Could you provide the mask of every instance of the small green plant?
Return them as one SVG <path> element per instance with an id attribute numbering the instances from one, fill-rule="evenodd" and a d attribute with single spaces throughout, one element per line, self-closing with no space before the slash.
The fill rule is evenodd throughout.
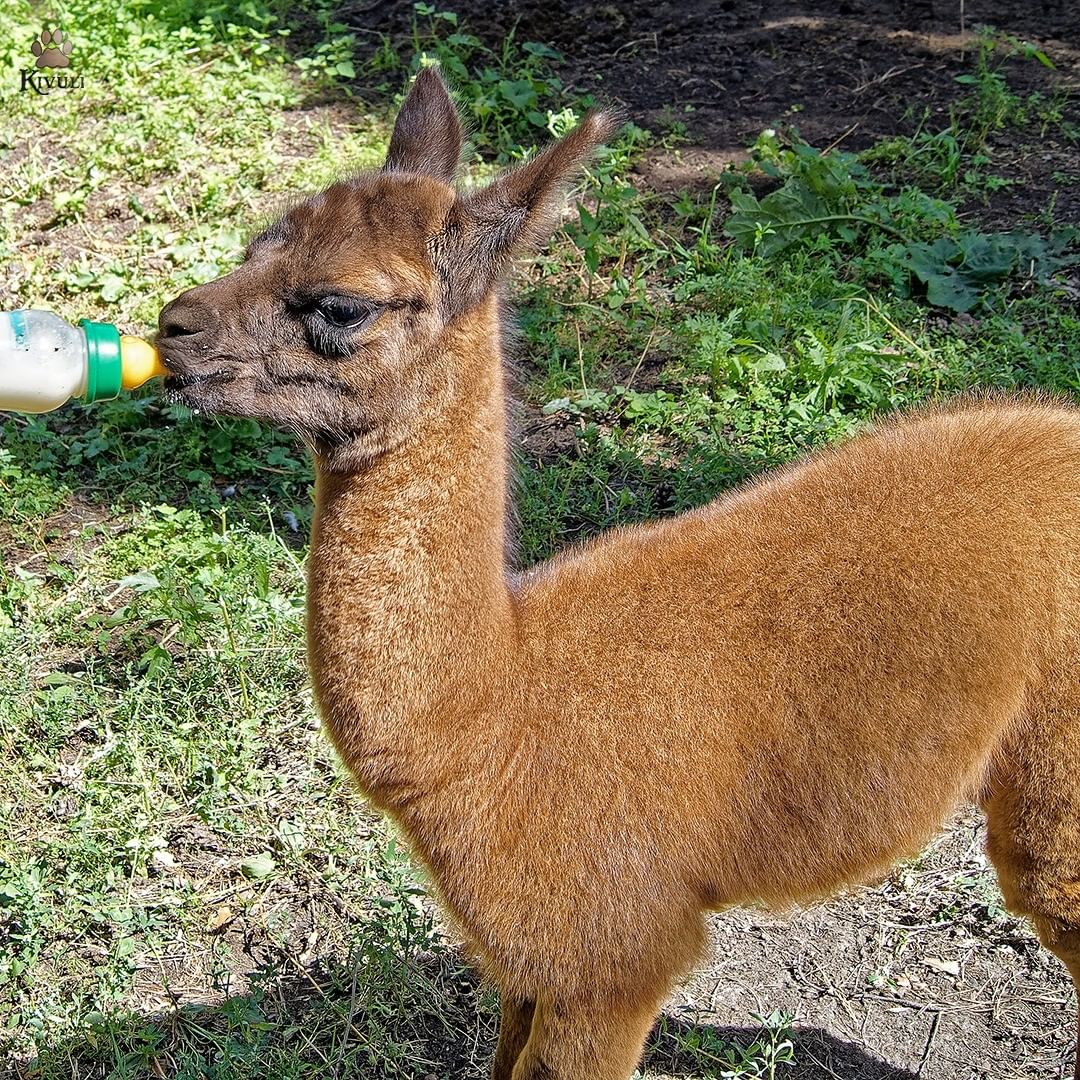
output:
<path id="1" fill-rule="evenodd" d="M 965 148 L 969 151 L 981 150 L 991 135 L 1022 115 L 1022 100 L 1009 86 L 1003 67 L 1011 59 L 1018 57 L 1037 61 L 1047 67 L 1054 66 L 1048 56 L 1034 45 L 1010 35 L 999 35 L 992 27 L 980 26 L 978 30 L 975 69 L 973 73 L 956 76 L 957 83 L 972 88 L 971 95 L 959 104 L 958 111 L 966 126 L 962 129 Z"/>
<path id="2" fill-rule="evenodd" d="M 1075 229 L 1058 229 L 1047 238 L 1031 233 L 984 234 L 960 228 L 954 207 L 910 187 L 889 195 L 854 154 L 825 153 L 798 141 L 784 148 L 773 131 L 766 131 L 751 150 L 751 163 L 781 185 L 762 199 L 738 185 L 730 193 L 732 212 L 724 222 L 724 231 L 744 249 L 764 258 L 775 257 L 795 245 L 861 246 L 867 249 L 851 265 L 855 280 L 873 284 L 875 278 L 891 283 L 902 295 L 910 295 L 912 278 L 923 286 L 929 304 L 964 313 L 991 299 L 994 289 L 1008 280 L 1033 280 L 1046 285 L 1056 272 L 1077 262 Z"/>
<path id="3" fill-rule="evenodd" d="M 790 245 L 831 233 L 846 241 L 854 240 L 856 225 L 866 225 L 899 236 L 888 220 L 888 207 L 873 197 L 880 191 L 856 156 L 844 153 L 825 154 L 798 139 L 786 148 L 775 131 L 766 130 L 751 149 L 751 160 L 768 178 L 783 181 L 776 190 L 760 199 L 742 186 L 734 186 L 729 195 L 733 212 L 724 223 L 724 232 L 742 246 L 765 257 L 778 254 Z"/>
<path id="4" fill-rule="evenodd" d="M 760 1025 L 760 1032 L 748 1046 L 741 1046 L 721 1039 L 707 1029 L 694 1028 L 676 1037 L 680 1050 L 700 1062 L 716 1080 L 776 1080 L 778 1066 L 794 1064 L 796 1060 L 791 1035 L 792 1014 L 774 1010 L 765 1017 L 754 1015 L 753 1020 Z"/>
<path id="5" fill-rule="evenodd" d="M 952 129 L 931 133 L 920 128 L 914 135 L 883 140 L 860 156 L 860 161 L 869 166 L 882 165 L 891 167 L 905 181 L 936 192 L 952 193 L 965 176 L 965 153 L 962 141 Z"/>
<path id="6" fill-rule="evenodd" d="M 434 4 L 415 2 L 410 46 L 411 60 L 405 62 L 386 35 L 367 64 L 372 74 L 415 72 L 424 64 L 438 63 L 451 80 L 469 122 L 471 136 L 478 148 L 500 164 L 517 159 L 557 132 L 558 117 L 566 105 L 562 83 L 551 67 L 562 59 L 559 53 L 548 45 L 534 41 L 518 42 L 512 31 L 497 49 L 488 48 L 453 11 L 441 10 Z"/>
<path id="7" fill-rule="evenodd" d="M 304 78 L 335 84 L 354 79 L 356 75 L 354 60 L 356 49 L 356 37 L 345 24 L 330 21 L 325 28 L 325 37 L 316 43 L 309 54 L 298 58 L 295 63 Z"/>
<path id="8" fill-rule="evenodd" d="M 972 71 L 956 76 L 955 80 L 970 91 L 950 108 L 950 126 L 936 133 L 925 129 L 933 114 L 925 108 L 912 134 L 885 139 L 859 156 L 864 163 L 889 168 L 893 184 L 915 183 L 937 193 L 961 196 L 968 194 L 991 194 L 1013 183 L 1008 178 L 985 173 L 994 160 L 988 144 L 994 134 L 1008 127 L 1018 127 L 1038 122 L 1040 139 L 1054 126 L 1066 139 L 1074 136 L 1066 114 L 1071 92 L 1060 86 L 1048 95 L 1037 91 L 1023 99 L 1010 85 L 1005 71 L 1008 63 L 1017 59 L 1034 61 L 1050 69 L 1054 66 L 1047 54 L 1032 44 L 984 26 L 978 28 Z"/>

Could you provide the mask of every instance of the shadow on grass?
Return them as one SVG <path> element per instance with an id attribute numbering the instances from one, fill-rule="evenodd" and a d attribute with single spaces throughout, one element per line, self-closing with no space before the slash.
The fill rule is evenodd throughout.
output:
<path id="1" fill-rule="evenodd" d="M 311 516 L 313 471 L 307 450 L 291 436 L 251 421 L 190 417 L 148 396 L 87 407 L 74 406 L 49 416 L 10 420 L 0 428 L 0 511 L 8 501 L 19 516 L 43 520 L 46 534 L 50 528 L 50 511 L 66 532 L 78 527 L 80 512 L 87 523 L 101 520 L 100 508 L 118 512 L 163 503 L 204 513 L 226 512 L 228 520 L 265 533 L 271 529 L 298 547 L 306 543 Z M 528 445 L 515 455 L 516 487 L 515 520 L 522 566 L 544 558 L 572 540 L 584 539 L 612 525 L 625 525 L 671 514 L 707 502 L 767 463 L 749 461 L 721 439 L 707 442 L 681 456 L 672 454 L 646 462 L 628 450 L 578 441 L 574 418 L 549 417 L 568 438 L 570 452 L 551 454 L 549 445 Z M 24 484 L 6 482 L 5 468 L 18 470 Z"/>
<path id="2" fill-rule="evenodd" d="M 308 515 L 312 471 L 305 449 L 290 436 L 250 421 L 192 417 L 146 392 L 141 396 L 84 407 L 76 403 L 48 416 L 14 418 L 0 425 L 0 442 L 8 465 L 48 483 L 58 492 L 77 497 L 78 501 L 121 510 L 162 503 L 205 512 L 236 506 L 241 516 L 268 526 L 266 505 L 277 514 L 277 526 L 289 532 L 288 515 Z"/>
<path id="3" fill-rule="evenodd" d="M 39 1046 L 37 1057 L 12 1058 L 17 1080 L 113 1080 L 147 1076 L 199 1080 L 305 1080 L 328 1077 L 374 1080 L 482 1080 L 487 1077 L 497 1029 L 497 999 L 461 962 L 456 950 L 442 947 L 407 960 L 368 949 L 353 963 L 309 967 L 303 974 L 283 974 L 280 966 L 259 965 L 250 976 L 252 991 L 211 1004 L 181 1004 L 166 1012 L 89 1017 L 83 1035 Z M 721 1056 L 727 1049 L 750 1048 L 762 1033 L 758 1028 L 689 1024 L 665 1015 L 650 1037 L 643 1064 L 651 1072 L 687 1080 L 714 1080 L 730 1069 Z M 914 1080 L 913 1073 L 884 1064 L 858 1047 L 817 1028 L 801 1028 L 793 1033 L 795 1064 L 776 1068 L 780 1080 Z"/>

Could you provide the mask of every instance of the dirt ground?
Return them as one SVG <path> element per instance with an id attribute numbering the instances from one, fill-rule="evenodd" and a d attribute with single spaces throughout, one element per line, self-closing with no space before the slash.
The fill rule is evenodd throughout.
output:
<path id="1" fill-rule="evenodd" d="M 651 155 L 642 170 L 641 183 L 662 191 L 705 186 L 767 126 L 790 123 L 812 144 L 858 150 L 885 136 L 946 128 L 950 107 L 966 90 L 954 78 L 971 70 L 975 27 L 985 23 L 1039 45 L 1055 62 L 1052 70 L 1031 60 L 1011 59 L 1003 69 L 1016 93 L 1065 94 L 1070 124 L 1080 122 L 1080 5 L 1062 0 L 906 0 L 845 0 L 583 3 L 566 0 L 523 0 L 495 5 L 463 0 L 450 5 L 492 44 L 515 27 L 519 40 L 544 40 L 566 55 L 560 73 L 569 85 L 623 105 L 634 121 L 658 131 L 681 119 L 690 141 L 677 152 Z M 743 910 L 719 915 L 711 923 L 716 957 L 675 993 L 646 1060 L 652 1075 L 693 1076 L 676 1050 L 675 1031 L 713 1026 L 721 1036 L 750 1041 L 747 1016 L 783 1009 L 797 1016 L 796 1067 L 777 1073 L 796 1080 L 957 1080 L 1070 1077 L 1075 1004 L 1071 986 L 1056 961 L 1040 949 L 1025 925 L 1004 913 L 984 854 L 981 818 L 970 810 L 909 870 L 899 871 L 882 884 L 807 911 L 781 916 Z M 994 172 L 1017 183 L 964 210 L 987 226 L 1007 228 L 1035 222 L 1080 223 L 1080 159 L 1075 139 L 1063 130 L 1000 131 L 988 147 Z M 344 9 L 345 20 L 362 27 L 406 26 L 412 13 L 390 2 Z"/>
<path id="2" fill-rule="evenodd" d="M 745 1024 L 746 1015 L 779 1008 L 795 1015 L 797 1027 L 796 1066 L 782 1074 L 793 1080 L 877 1080 L 1071 1077 L 1072 991 L 1056 961 L 1038 946 L 1023 923 L 1000 911 L 992 874 L 985 863 L 981 820 L 970 811 L 912 869 L 900 871 L 879 885 L 810 910 L 777 917 L 739 910 L 714 917 L 712 929 L 717 954 L 707 969 L 696 974 L 668 1006 L 672 1014 L 720 1025 Z"/>
<path id="3" fill-rule="evenodd" d="M 464 0 L 447 5 L 468 20 L 471 29 L 493 45 L 514 29 L 519 40 L 543 40 L 567 57 L 559 73 L 570 87 L 622 104 L 634 121 L 658 131 L 677 119 L 687 125 L 691 142 L 676 155 L 654 155 L 645 170 L 645 182 L 664 190 L 699 185 L 741 155 L 765 126 L 791 124 L 811 144 L 858 150 L 883 136 L 946 128 L 951 104 L 965 92 L 954 77 L 970 72 L 975 28 L 985 24 L 1039 45 L 1057 64 L 1053 71 L 1031 60 L 1013 59 L 1003 69 L 1016 93 L 1080 89 L 1080 6 L 1070 0 L 763 0 L 688 0 L 684 2 L 580 3 L 575 0 L 513 0 L 493 5 Z M 998 132 L 990 147 L 995 173 L 1018 182 L 994 196 L 990 205 L 972 208 L 984 222 L 1009 228 L 1051 206 L 1058 223 L 1080 222 L 1080 176 L 1076 143 L 1051 130 Z M 346 22 L 369 30 L 408 27 L 410 6 L 387 0 L 371 4 L 359 0 L 342 8 Z M 1075 96 L 1070 104 L 1074 126 L 1079 112 Z"/>

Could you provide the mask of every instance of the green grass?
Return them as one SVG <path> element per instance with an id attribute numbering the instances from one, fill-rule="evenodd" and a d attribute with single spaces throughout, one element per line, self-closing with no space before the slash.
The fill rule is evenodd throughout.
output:
<path id="1" fill-rule="evenodd" d="M 0 1058 L 34 1079 L 144 1077 L 480 1076 L 494 1026 L 494 997 L 462 969 L 403 850 L 352 790 L 318 728 L 303 670 L 301 602 L 311 468 L 292 439 L 250 423 L 194 421 L 146 393 L 124 400 L 0 425 L 0 752 Z M 926 155 L 945 153 L 963 179 L 995 125 L 1016 122 L 1017 107 L 987 53 L 978 54 L 978 101 L 947 133 L 879 146 L 859 160 L 763 135 L 749 170 L 731 172 L 713 192 L 657 198 L 626 180 L 637 154 L 660 141 L 632 126 L 593 170 L 576 213 L 516 286 L 524 335 L 521 384 L 532 415 L 558 431 L 575 453 L 521 455 L 518 510 L 522 558 L 531 562 L 594 530 L 696 506 L 756 471 L 852 432 L 876 414 L 977 385 L 1079 391 L 1080 320 L 1053 273 L 1069 256 L 1069 237 L 1042 236 L 1045 273 L 1015 259 L 974 280 L 970 317 L 933 307 L 903 245 L 957 244 L 934 273 L 960 274 L 978 228 L 956 216 L 957 186 L 927 185 Z M 30 305 L 149 329 L 166 299 L 233 266 L 249 233 L 289 195 L 381 160 L 395 97 L 415 60 L 382 42 L 369 57 L 326 5 L 288 21 L 285 6 L 74 0 L 58 7 L 87 87 L 66 96 L 5 93 L 0 113 L 5 306 Z M 421 5 L 413 45 L 453 71 L 476 129 L 476 176 L 568 126 L 585 103 L 567 96 L 545 51 L 513 40 L 492 51 L 446 14 Z M 709 1032 L 679 1038 L 703 1076 L 759 1076 L 787 1050 L 774 1017 L 747 1050 L 723 1048 Z M 26 64 L 39 17 L 26 3 L 0 12 L 6 75 Z M 829 210 L 828 227 L 805 227 L 751 194 L 765 182 Z M 381 90 L 377 108 L 347 94 L 356 71 Z"/>

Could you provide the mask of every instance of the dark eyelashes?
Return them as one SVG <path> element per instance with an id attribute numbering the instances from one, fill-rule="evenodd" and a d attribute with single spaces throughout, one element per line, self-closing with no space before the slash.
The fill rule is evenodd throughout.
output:
<path id="1" fill-rule="evenodd" d="M 356 345 L 355 336 L 358 331 L 370 325 L 381 314 L 381 310 L 375 310 L 363 322 L 349 327 L 334 325 L 318 315 L 309 315 L 303 319 L 303 326 L 308 343 L 317 353 L 332 359 L 340 359 L 350 356 L 355 350 Z"/>
<path id="2" fill-rule="evenodd" d="M 365 296 L 341 293 L 326 292 L 313 294 L 300 293 L 285 299 L 286 309 L 293 315 L 301 316 L 320 311 L 328 302 L 331 306 L 350 305 L 372 311 L 399 310 L 407 308 L 413 311 L 421 311 L 427 306 L 424 300 L 418 297 L 398 297 L 386 299 L 375 299 Z"/>
<path id="3" fill-rule="evenodd" d="M 309 346 L 319 354 L 331 359 L 343 359 L 353 354 L 357 347 L 356 335 L 369 328 L 388 311 L 406 309 L 414 310 L 424 306 L 422 301 L 411 298 L 386 300 L 374 300 L 367 297 L 338 293 L 322 293 L 314 295 L 299 295 L 287 300 L 286 305 L 289 314 L 299 322 Z"/>
<path id="4" fill-rule="evenodd" d="M 316 301 L 314 305 L 314 312 L 323 318 L 331 325 L 343 328 L 358 328 L 368 322 L 382 310 L 381 306 L 365 300 L 341 296 L 329 296 Z"/>
<path id="5" fill-rule="evenodd" d="M 355 351 L 355 335 L 368 327 L 382 315 L 387 306 L 363 297 L 351 296 L 344 294 L 329 293 L 315 296 L 298 296 L 287 302 L 288 310 L 299 322 L 309 346 L 317 353 L 331 359 L 344 359 Z"/>
<path id="6" fill-rule="evenodd" d="M 287 302 L 287 307 L 290 313 L 303 319 L 321 318 L 333 325 L 342 325 L 367 321 L 373 314 L 379 314 L 391 305 L 361 297 L 354 297 L 335 294 L 308 298 L 298 298 Z"/>

